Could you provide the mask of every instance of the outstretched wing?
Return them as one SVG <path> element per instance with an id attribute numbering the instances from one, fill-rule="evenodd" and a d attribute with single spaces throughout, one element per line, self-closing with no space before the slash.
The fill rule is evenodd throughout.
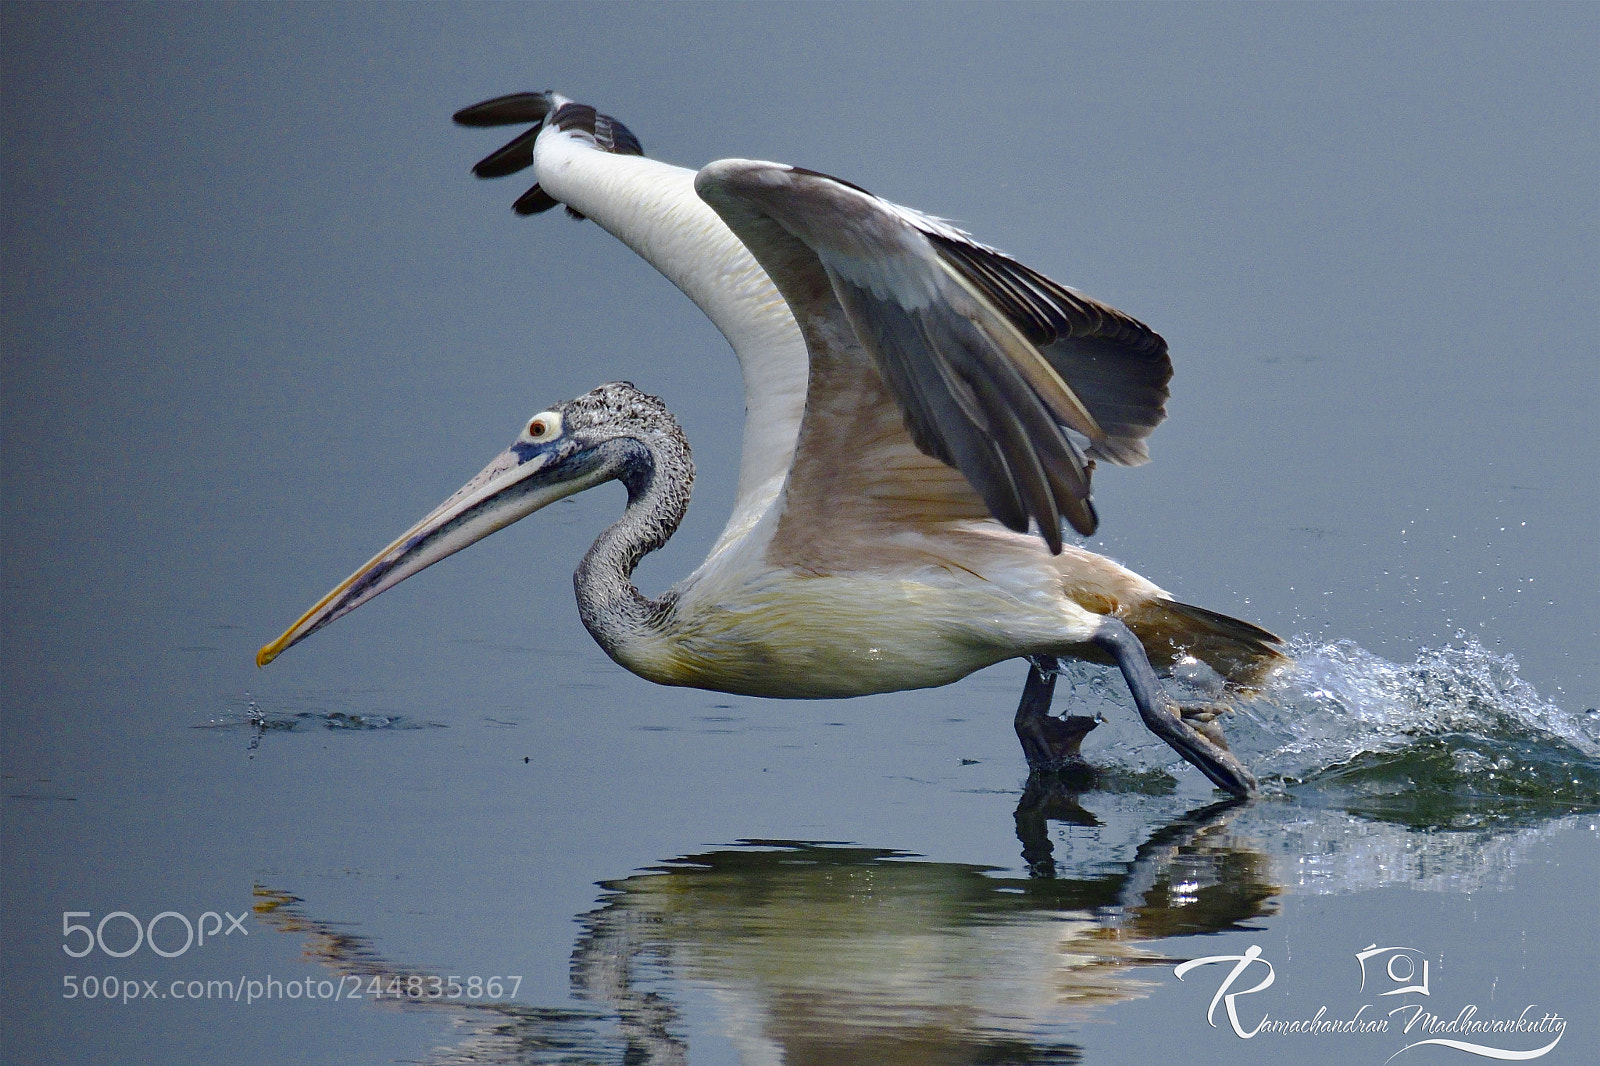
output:
<path id="1" fill-rule="evenodd" d="M 519 214 L 536 214 L 562 203 L 574 217 L 590 219 L 608 231 L 666 276 L 702 310 L 729 341 L 742 367 L 746 416 L 735 506 L 713 553 L 733 543 L 757 523 L 779 493 L 790 468 L 806 393 L 806 349 L 789 309 L 751 253 L 693 190 L 695 172 L 642 156 L 638 139 L 615 119 L 552 92 L 506 95 L 464 109 L 454 116 L 459 124 L 476 127 L 531 123 L 529 128 L 473 167 L 476 175 L 491 179 L 531 169 L 537 182 L 513 204 Z"/>
<path id="2" fill-rule="evenodd" d="M 1163 338 L 1136 320 L 1064 287 L 939 221 L 882 200 L 855 186 L 815 172 L 772 163 L 725 159 L 701 169 L 694 186 L 752 252 L 788 302 L 806 340 L 811 362 L 806 411 L 791 481 L 808 465 L 850 464 L 852 454 L 806 454 L 828 435 L 816 420 L 849 405 L 836 391 L 861 387 L 861 364 L 871 366 L 893 399 L 916 448 L 959 470 L 995 519 L 1021 532 L 1033 521 L 1053 552 L 1060 552 L 1062 518 L 1086 536 L 1098 525 L 1090 499 L 1091 456 L 1129 465 L 1147 460 L 1144 440 L 1163 418 L 1171 367 Z"/>

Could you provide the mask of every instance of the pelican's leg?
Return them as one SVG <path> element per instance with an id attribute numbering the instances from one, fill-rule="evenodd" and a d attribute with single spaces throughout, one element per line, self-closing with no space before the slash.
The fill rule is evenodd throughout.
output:
<path id="1" fill-rule="evenodd" d="M 1091 641 L 1113 657 L 1125 677 L 1142 719 L 1150 729 L 1221 788 L 1237 796 L 1248 796 L 1255 790 L 1256 780 L 1221 741 L 1220 728 L 1209 718 L 1215 715 L 1210 707 L 1194 708 L 1192 716 L 1200 725 L 1191 724 L 1183 710 L 1163 688 L 1140 641 L 1126 625 L 1114 617 L 1105 616 Z"/>
<path id="2" fill-rule="evenodd" d="M 1030 672 L 1015 716 L 1015 729 L 1031 771 L 1054 771 L 1080 760 L 1079 751 L 1083 738 L 1097 724 L 1094 719 L 1080 716 L 1053 718 L 1049 714 L 1059 661 L 1054 656 L 1029 656 Z"/>

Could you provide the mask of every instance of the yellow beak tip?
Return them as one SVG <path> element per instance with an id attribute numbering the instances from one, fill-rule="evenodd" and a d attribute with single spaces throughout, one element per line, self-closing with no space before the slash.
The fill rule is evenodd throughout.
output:
<path id="1" fill-rule="evenodd" d="M 278 652 L 271 644 L 260 649 L 255 658 L 256 664 L 259 668 L 264 667 L 274 660 L 277 656 Z"/>

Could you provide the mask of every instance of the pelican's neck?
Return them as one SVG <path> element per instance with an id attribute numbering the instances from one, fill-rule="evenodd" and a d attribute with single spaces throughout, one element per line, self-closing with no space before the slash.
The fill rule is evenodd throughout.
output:
<path id="1" fill-rule="evenodd" d="M 630 438 L 615 441 L 617 476 L 628 492 L 628 504 L 623 516 L 596 539 L 573 575 L 581 621 L 610 657 L 635 673 L 645 673 L 646 647 L 663 634 L 676 596 L 670 591 L 658 600 L 645 597 L 632 582 L 630 577 L 645 555 L 665 545 L 680 524 L 688 506 L 694 475 L 687 443 L 681 435 L 656 434 L 648 442 Z"/>

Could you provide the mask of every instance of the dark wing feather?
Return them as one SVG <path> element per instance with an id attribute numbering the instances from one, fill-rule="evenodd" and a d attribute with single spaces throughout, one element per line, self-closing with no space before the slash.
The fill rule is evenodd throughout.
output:
<path id="1" fill-rule="evenodd" d="M 1136 465 L 1149 460 L 1144 440 L 1163 420 L 1172 370 L 1165 340 L 1142 322 L 1057 283 L 996 250 L 971 241 L 943 226 L 928 231 L 929 240 L 944 258 L 990 299 L 1040 350 L 1084 404 L 1106 435 L 1089 446 L 1088 454 L 1122 465 Z"/>
<path id="2" fill-rule="evenodd" d="M 519 215 L 525 216 L 541 213 L 557 206 L 559 202 L 544 191 L 540 185 L 535 184 L 513 203 L 513 211 Z"/>
<path id="3" fill-rule="evenodd" d="M 541 122 L 550 110 L 554 94 L 549 92 L 522 92 L 498 97 L 463 108 L 454 114 L 453 119 L 457 124 L 470 127 L 486 127 Z"/>
<path id="4" fill-rule="evenodd" d="M 518 172 L 532 165 L 534 144 L 543 122 L 536 124 L 493 153 L 476 163 L 472 169 L 474 175 L 482 179 L 498 178 Z"/>
<path id="5" fill-rule="evenodd" d="M 1127 454 L 1127 446 L 1113 440 L 1044 348 L 1082 336 L 1150 349 L 1164 363 L 1166 349 L 1160 338 L 1133 320 L 1078 296 L 942 224 L 821 174 L 773 164 L 726 160 L 702 169 L 695 187 L 749 247 L 783 293 L 807 335 L 814 363 L 849 355 L 819 348 L 815 338 L 830 335 L 828 292 L 901 408 L 908 432 L 918 448 L 960 470 L 996 519 L 1018 531 L 1036 522 L 1052 551 L 1060 551 L 1062 518 L 1086 536 L 1098 525 L 1090 500 L 1091 465 L 1072 434 L 1081 434 L 1092 449 L 1107 443 L 1107 456 Z M 1097 381 L 1095 395 L 1110 414 L 1122 393 Z"/>
<path id="6" fill-rule="evenodd" d="M 1061 517 L 1086 536 L 1097 527 L 1090 502 L 1090 477 L 1086 460 L 1046 403 L 978 325 L 943 308 L 910 309 L 832 273 L 833 288 L 853 326 L 902 406 L 908 430 L 919 449 L 961 470 L 997 520 L 1016 531 L 1025 531 L 1033 517 L 1053 552 L 1059 552 Z"/>
<path id="7" fill-rule="evenodd" d="M 971 383 L 954 370 L 947 359 L 930 357 L 928 331 L 916 314 L 896 305 L 874 308 L 871 294 L 845 281 L 834 288 L 865 346 L 877 356 L 878 369 L 896 398 L 900 400 L 907 429 L 918 449 L 962 471 L 996 520 L 1017 531 L 1026 531 L 1030 512 L 1002 454 L 994 446 L 988 414 Z M 979 433 L 950 433 L 948 427 L 963 424 L 980 428 Z"/>
<path id="8" fill-rule="evenodd" d="M 585 136 L 602 151 L 627 155 L 644 155 L 638 138 L 618 120 L 598 112 L 591 106 L 573 103 L 553 92 L 533 93 L 524 92 L 500 97 L 463 108 L 453 116 L 454 122 L 467 127 L 485 127 L 529 123 L 531 127 L 474 165 L 473 174 L 482 179 L 504 177 L 532 166 L 535 141 L 546 124 L 565 131 L 575 131 Z M 558 204 L 536 183 L 513 203 L 513 212 L 524 216 L 544 212 Z M 581 214 L 568 208 L 573 218 L 583 219 Z"/>

